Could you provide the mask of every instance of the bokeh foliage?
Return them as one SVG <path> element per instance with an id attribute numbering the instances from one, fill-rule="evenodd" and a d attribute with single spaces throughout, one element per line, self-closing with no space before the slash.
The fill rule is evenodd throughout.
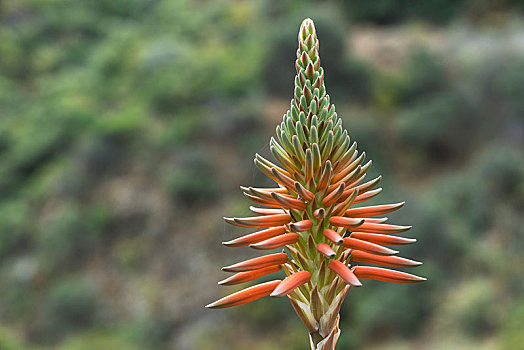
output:
<path id="1" fill-rule="evenodd" d="M 217 266 L 230 262 L 218 242 L 239 234 L 223 225 L 220 218 L 227 212 L 242 212 L 247 201 L 238 200 L 237 184 L 263 184 L 250 160 L 255 152 L 268 153 L 266 145 L 291 96 L 297 28 L 303 18 L 312 17 L 316 22 L 328 90 L 352 136 L 374 161 L 373 172 L 384 174 L 384 200 L 407 199 L 406 207 L 396 214 L 395 221 L 415 224 L 411 234 L 421 243 L 407 249 L 406 255 L 427 262 L 418 271 L 430 281 L 411 288 L 369 281 L 366 289 L 351 291 L 344 310 L 340 348 L 414 348 L 422 344 L 431 349 L 517 349 L 522 342 L 523 295 L 524 127 L 524 51 L 516 38 L 524 32 L 521 3 L 516 1 L 427 1 L 411 7 L 411 1 L 265 1 L 113 0 L 73 1 L 0 1 L 0 349 L 162 349 L 302 349 L 306 346 L 300 325 L 288 304 L 269 299 L 229 312 L 204 311 L 203 305 L 219 296 Z M 378 34 L 399 27 L 409 29 L 396 35 L 399 41 L 422 26 L 444 38 L 436 45 L 406 47 L 405 57 L 385 67 L 375 57 L 351 51 L 351 42 L 364 28 L 375 27 Z"/>

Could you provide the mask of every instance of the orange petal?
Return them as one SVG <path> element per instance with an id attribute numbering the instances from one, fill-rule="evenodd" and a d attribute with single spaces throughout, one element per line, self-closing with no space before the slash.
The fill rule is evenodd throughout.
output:
<path id="1" fill-rule="evenodd" d="M 364 218 L 365 222 L 370 223 L 383 223 L 387 221 L 388 219 L 387 217 L 384 217 L 380 218 Z"/>
<path id="2" fill-rule="evenodd" d="M 227 278 L 217 283 L 220 285 L 233 285 L 247 282 L 261 277 L 266 275 L 280 271 L 282 267 L 281 265 L 274 265 L 276 266 L 271 266 L 257 270 L 238 273 Z"/>
<path id="3" fill-rule="evenodd" d="M 279 265 L 283 264 L 287 262 L 288 258 L 287 254 L 283 253 L 276 253 L 251 259 L 228 266 L 222 268 L 223 271 L 234 272 L 239 272 L 250 271 L 255 270 L 274 265 Z"/>
<path id="4" fill-rule="evenodd" d="M 295 188 L 298 194 L 307 201 L 310 202 L 314 200 L 315 199 L 315 195 L 310 191 L 308 190 L 298 182 L 295 182 Z"/>
<path id="5" fill-rule="evenodd" d="M 361 167 L 361 172 L 351 179 L 352 181 L 348 184 L 348 188 L 356 188 L 357 186 L 366 176 L 367 175 L 365 171 L 362 171 L 363 167 Z"/>
<path id="6" fill-rule="evenodd" d="M 316 247 L 317 251 L 319 252 L 327 258 L 330 259 L 334 258 L 336 255 L 336 253 L 334 251 L 328 244 L 324 243 L 319 243 Z"/>
<path id="7" fill-rule="evenodd" d="M 237 226 L 255 228 L 260 228 L 281 225 L 288 223 L 291 219 L 291 216 L 288 214 L 277 214 L 273 215 L 261 216 L 256 217 L 236 218 L 224 218 L 226 222 Z"/>
<path id="8" fill-rule="evenodd" d="M 334 173 L 338 173 L 339 172 L 343 170 L 341 169 L 347 168 L 350 163 L 354 161 L 358 154 L 358 152 L 356 149 L 356 142 L 353 142 L 352 146 L 351 146 L 341 158 L 333 164 Z"/>
<path id="9" fill-rule="evenodd" d="M 416 242 L 416 239 L 413 239 L 389 235 L 370 233 L 356 232 L 351 233 L 351 237 L 367 241 L 378 244 L 393 245 L 401 245 L 410 244 Z"/>
<path id="10" fill-rule="evenodd" d="M 311 274 L 307 271 L 299 271 L 285 278 L 274 290 L 270 295 L 273 297 L 281 297 L 287 295 L 300 286 L 308 282 L 311 278 Z"/>
<path id="11" fill-rule="evenodd" d="M 225 308 L 244 304 L 258 299 L 264 296 L 270 295 L 275 288 L 280 284 L 281 280 L 275 280 L 253 286 L 232 294 L 210 304 L 206 305 L 206 308 L 215 308 L 213 309 Z"/>
<path id="12" fill-rule="evenodd" d="M 303 220 L 298 222 L 292 223 L 289 225 L 291 230 L 295 232 L 301 232 L 306 231 L 311 229 L 313 225 L 313 222 L 310 220 Z"/>
<path id="13" fill-rule="evenodd" d="M 271 169 L 276 167 L 279 171 L 287 176 L 291 175 L 285 170 L 279 167 L 257 153 L 256 152 L 254 161 L 262 172 L 266 173 L 267 172 L 269 173 L 268 177 L 272 178 Z"/>
<path id="14" fill-rule="evenodd" d="M 400 233 L 408 230 L 413 226 L 403 226 L 386 224 L 376 223 L 371 223 L 365 222 L 357 228 L 359 232 L 373 233 L 386 234 Z"/>
<path id="15" fill-rule="evenodd" d="M 364 160 L 366 155 L 364 151 L 357 159 L 356 157 L 357 153 L 354 153 L 352 161 L 350 158 L 351 163 L 347 162 L 343 168 L 342 166 L 339 170 L 337 166 L 337 168 L 335 172 L 337 174 L 333 176 L 332 184 L 338 182 L 345 177 L 351 172 L 355 172 L 354 171 L 357 167 L 361 165 Z"/>
<path id="16" fill-rule="evenodd" d="M 321 177 L 317 186 L 317 190 L 320 191 L 324 191 L 328 186 L 331 180 L 332 172 L 332 168 L 331 163 L 328 159 L 325 164 L 322 172 Z"/>
<path id="17" fill-rule="evenodd" d="M 325 207 L 329 207 L 333 205 L 342 195 L 344 191 L 345 185 L 344 183 L 343 183 L 339 185 L 339 187 L 334 190 L 330 193 L 323 199 L 322 203 Z"/>
<path id="18" fill-rule="evenodd" d="M 364 158 L 360 158 L 365 154 L 363 154 L 354 162 L 350 166 L 345 168 L 335 175 L 332 180 L 333 185 L 329 186 L 330 190 L 334 184 L 336 185 L 342 182 L 348 184 L 355 180 L 358 176 L 363 174 L 366 172 L 362 172 L 362 168 L 360 164 L 361 164 Z"/>
<path id="19" fill-rule="evenodd" d="M 352 286 L 358 287 L 362 286 L 362 284 L 355 275 L 348 267 L 348 266 L 341 262 L 337 260 L 331 260 L 327 267 L 341 277 L 344 281 Z"/>
<path id="20" fill-rule="evenodd" d="M 276 182 L 280 184 L 279 180 L 272 174 L 271 168 L 275 165 L 256 154 L 255 157 L 254 162 L 258 169 L 268 177 Z M 268 164 L 264 163 L 267 162 Z"/>
<path id="21" fill-rule="evenodd" d="M 334 243 L 334 244 L 339 245 L 343 244 L 344 240 L 337 232 L 331 229 L 325 229 L 323 232 L 324 236 L 329 240 Z"/>
<path id="22" fill-rule="evenodd" d="M 356 187 L 359 191 L 359 193 L 363 193 L 367 192 L 376 186 L 381 180 L 382 176 L 378 176 L 378 177 L 363 184 Z M 360 181 L 360 179 L 356 181 Z"/>
<path id="23" fill-rule="evenodd" d="M 338 216 L 332 216 L 329 220 L 330 224 L 334 225 L 333 226 L 349 228 L 354 228 L 363 225 L 364 221 L 363 219 L 357 219 L 349 218 Z"/>
<path id="24" fill-rule="evenodd" d="M 262 198 L 248 193 L 244 193 L 245 196 L 252 201 L 258 204 L 266 206 L 275 207 L 280 207 L 281 205 L 276 201 L 274 199 L 268 200 Z"/>
<path id="25" fill-rule="evenodd" d="M 349 188 L 344 191 L 340 197 L 340 200 L 345 200 L 349 197 L 352 196 L 355 191 L 358 191 L 358 189 L 354 188 Z"/>
<path id="26" fill-rule="evenodd" d="M 264 192 L 270 193 L 275 192 L 281 194 L 288 194 L 288 190 L 287 189 L 283 187 L 271 188 L 256 188 L 250 187 L 251 189 Z"/>
<path id="27" fill-rule="evenodd" d="M 271 195 L 273 199 L 280 203 L 283 207 L 292 209 L 303 210 L 307 207 L 306 203 L 300 200 L 293 198 L 281 195 L 276 193 L 272 193 Z"/>
<path id="28" fill-rule="evenodd" d="M 224 242 L 222 244 L 229 247 L 236 247 L 247 246 L 251 244 L 257 243 L 276 236 L 284 234 L 286 231 L 286 226 L 277 226 L 279 227 L 274 227 L 263 230 L 246 235 L 230 241 Z"/>
<path id="29" fill-rule="evenodd" d="M 348 208 L 352 205 L 356 198 L 358 194 L 358 190 L 353 190 L 347 198 L 341 197 L 332 212 L 332 216 L 343 216 L 343 215 Z"/>
<path id="30" fill-rule="evenodd" d="M 288 198 L 295 199 L 294 197 L 288 194 L 286 194 L 274 192 L 260 191 L 255 189 L 251 187 L 248 188 L 250 194 L 251 194 L 260 198 L 264 200 L 271 201 L 275 201 L 273 194 L 277 195 L 280 197 L 284 197 Z"/>
<path id="31" fill-rule="evenodd" d="M 366 279 L 373 279 L 387 282 L 406 283 L 412 283 L 416 282 L 425 281 L 427 278 L 420 277 L 415 275 L 393 270 L 382 268 L 377 267 L 361 266 L 356 266 L 353 270 L 354 274 L 359 278 Z"/>
<path id="32" fill-rule="evenodd" d="M 271 169 L 271 170 L 273 174 L 279 181 L 282 185 L 289 189 L 293 189 L 294 191 L 294 182 L 296 182 L 289 177 L 278 171 L 278 169 L 274 168 Z"/>
<path id="33" fill-rule="evenodd" d="M 390 255 L 397 254 L 398 251 L 376 244 L 357 239 L 350 237 L 346 237 L 348 238 L 344 238 L 344 247 L 351 248 L 368 252 L 373 253 L 384 255 Z"/>
<path id="34" fill-rule="evenodd" d="M 283 209 L 265 208 L 259 208 L 251 206 L 248 208 L 253 212 L 260 215 L 269 215 L 280 214 L 284 213 Z"/>
<path id="35" fill-rule="evenodd" d="M 264 200 L 268 200 L 270 201 L 272 200 L 271 193 L 264 191 L 260 191 L 252 187 L 247 187 L 249 188 L 243 187 L 241 187 L 241 188 L 246 195 L 246 193 L 260 198 Z"/>
<path id="36" fill-rule="evenodd" d="M 412 267 L 421 265 L 423 263 L 408 259 L 396 256 L 387 256 L 377 255 L 362 251 L 353 249 L 351 252 L 351 259 L 356 262 L 371 263 L 376 264 L 384 266 L 397 267 Z"/>
<path id="37" fill-rule="evenodd" d="M 297 242 L 299 237 L 297 233 L 289 233 L 271 238 L 255 244 L 251 244 L 250 247 L 255 249 L 266 250 L 273 249 L 288 245 L 288 244 L 292 244 Z"/>
<path id="38" fill-rule="evenodd" d="M 318 208 L 320 209 L 316 209 L 313 213 L 313 214 L 316 218 L 320 220 L 321 219 L 325 216 L 325 209 L 323 208 Z"/>
<path id="39" fill-rule="evenodd" d="M 379 194 L 382 190 L 382 188 L 377 188 L 377 189 L 363 193 L 358 195 L 353 203 L 353 204 L 357 204 L 365 201 L 374 197 Z"/>
<path id="40" fill-rule="evenodd" d="M 346 183 L 350 180 L 360 175 L 362 169 L 361 165 L 366 153 L 362 153 L 355 161 L 335 175 L 331 181 L 334 185 L 335 184 L 342 182 Z"/>
<path id="41" fill-rule="evenodd" d="M 383 205 L 370 206 L 350 209 L 345 212 L 345 216 L 350 217 L 359 217 L 376 216 L 381 215 L 392 212 L 402 207 L 406 202 L 401 202 L 399 203 Z"/>

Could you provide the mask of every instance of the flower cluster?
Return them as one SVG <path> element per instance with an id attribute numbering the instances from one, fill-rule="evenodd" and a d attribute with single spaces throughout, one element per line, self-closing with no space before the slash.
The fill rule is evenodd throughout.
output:
<path id="1" fill-rule="evenodd" d="M 240 187 L 246 196 L 260 207 L 249 207 L 257 216 L 242 218 L 224 218 L 232 225 L 261 230 L 224 243 L 228 247 L 248 246 L 258 250 L 270 250 L 282 248 L 281 252 L 266 255 L 224 267 L 223 271 L 236 273 L 218 283 L 224 285 L 233 285 L 250 281 L 283 270 L 287 278 L 261 283 L 225 297 L 206 306 L 210 308 L 224 308 L 243 304 L 269 295 L 273 297 L 287 296 L 298 315 L 309 331 L 312 349 L 333 349 L 340 333 L 338 325 L 340 307 L 350 287 L 361 287 L 363 279 L 405 283 L 424 281 L 424 278 L 396 270 L 359 264 L 364 263 L 397 268 L 419 266 L 420 262 L 397 256 L 398 251 L 387 247 L 409 244 L 417 240 L 394 235 L 407 231 L 412 227 L 386 224 L 387 218 L 380 216 L 399 209 L 404 203 L 367 206 L 355 206 L 378 195 L 382 189 L 377 187 L 382 177 L 363 182 L 372 161 L 365 162 L 365 153 L 358 152 L 356 143 L 351 141 L 325 89 L 323 69 L 320 65 L 319 45 L 313 21 L 307 18 L 301 25 L 298 40 L 294 96 L 281 124 L 276 129 L 276 138 L 270 139 L 270 149 L 279 166 L 257 154 L 254 161 L 260 170 L 278 185 L 273 188 Z"/>

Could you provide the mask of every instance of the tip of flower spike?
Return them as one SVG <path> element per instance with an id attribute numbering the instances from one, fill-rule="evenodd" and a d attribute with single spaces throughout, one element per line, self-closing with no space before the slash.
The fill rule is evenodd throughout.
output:
<path id="1" fill-rule="evenodd" d="M 312 19 L 308 17 L 309 18 L 307 18 L 302 21 L 302 25 L 300 26 L 304 27 L 307 27 L 309 24 L 313 25 L 313 21 Z"/>
<path id="2" fill-rule="evenodd" d="M 310 34 L 315 32 L 315 28 L 313 20 L 311 18 L 307 18 L 303 20 L 300 27 L 300 34 L 306 35 L 302 33 Z M 304 36 L 304 40 L 305 38 L 307 36 Z"/>

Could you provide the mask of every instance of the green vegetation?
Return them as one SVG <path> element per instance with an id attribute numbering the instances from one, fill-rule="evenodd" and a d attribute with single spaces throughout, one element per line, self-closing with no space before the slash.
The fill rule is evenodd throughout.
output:
<path id="1" fill-rule="evenodd" d="M 124 0 L 68 1 L 1 1 L 0 6 L 0 349 L 249 349 L 305 349 L 300 322 L 284 300 L 282 310 L 264 307 L 264 300 L 237 310 L 211 314 L 202 307 L 219 296 L 210 286 L 221 278 L 216 263 L 231 263 L 230 253 L 216 244 L 240 234 L 222 223 L 221 216 L 246 209 L 247 200 L 238 199 L 237 184 L 262 184 L 265 180 L 248 161 L 256 151 L 268 156 L 265 140 L 288 107 L 292 87 L 295 32 L 304 17 L 314 18 L 321 41 L 320 53 L 327 73 L 326 83 L 345 125 L 370 159 L 378 160 L 385 183 L 380 203 L 406 197 L 407 205 L 390 220 L 415 225 L 410 234 L 421 243 L 405 249 L 407 256 L 426 262 L 417 272 L 430 279 L 424 284 L 407 288 L 368 281 L 365 290 L 352 290 L 351 301 L 343 311 L 344 332 L 338 347 L 385 348 L 411 348 L 428 343 L 428 348 L 515 349 L 523 342 L 522 215 L 524 203 L 524 54 L 514 40 L 524 32 L 524 22 L 513 17 L 522 12 L 520 1 L 431 1 L 408 7 L 409 1 L 254 1 Z M 400 42 L 427 25 L 427 31 L 438 33 L 440 44 L 432 46 L 433 36 L 428 36 L 427 46 L 406 47 L 400 60 L 381 66 L 380 59 L 390 54 L 387 45 L 381 55 L 352 51 L 351 41 L 370 25 L 385 34 L 398 25 L 409 29 L 396 37 Z M 381 35 L 366 38 L 370 44 L 380 44 Z"/>

